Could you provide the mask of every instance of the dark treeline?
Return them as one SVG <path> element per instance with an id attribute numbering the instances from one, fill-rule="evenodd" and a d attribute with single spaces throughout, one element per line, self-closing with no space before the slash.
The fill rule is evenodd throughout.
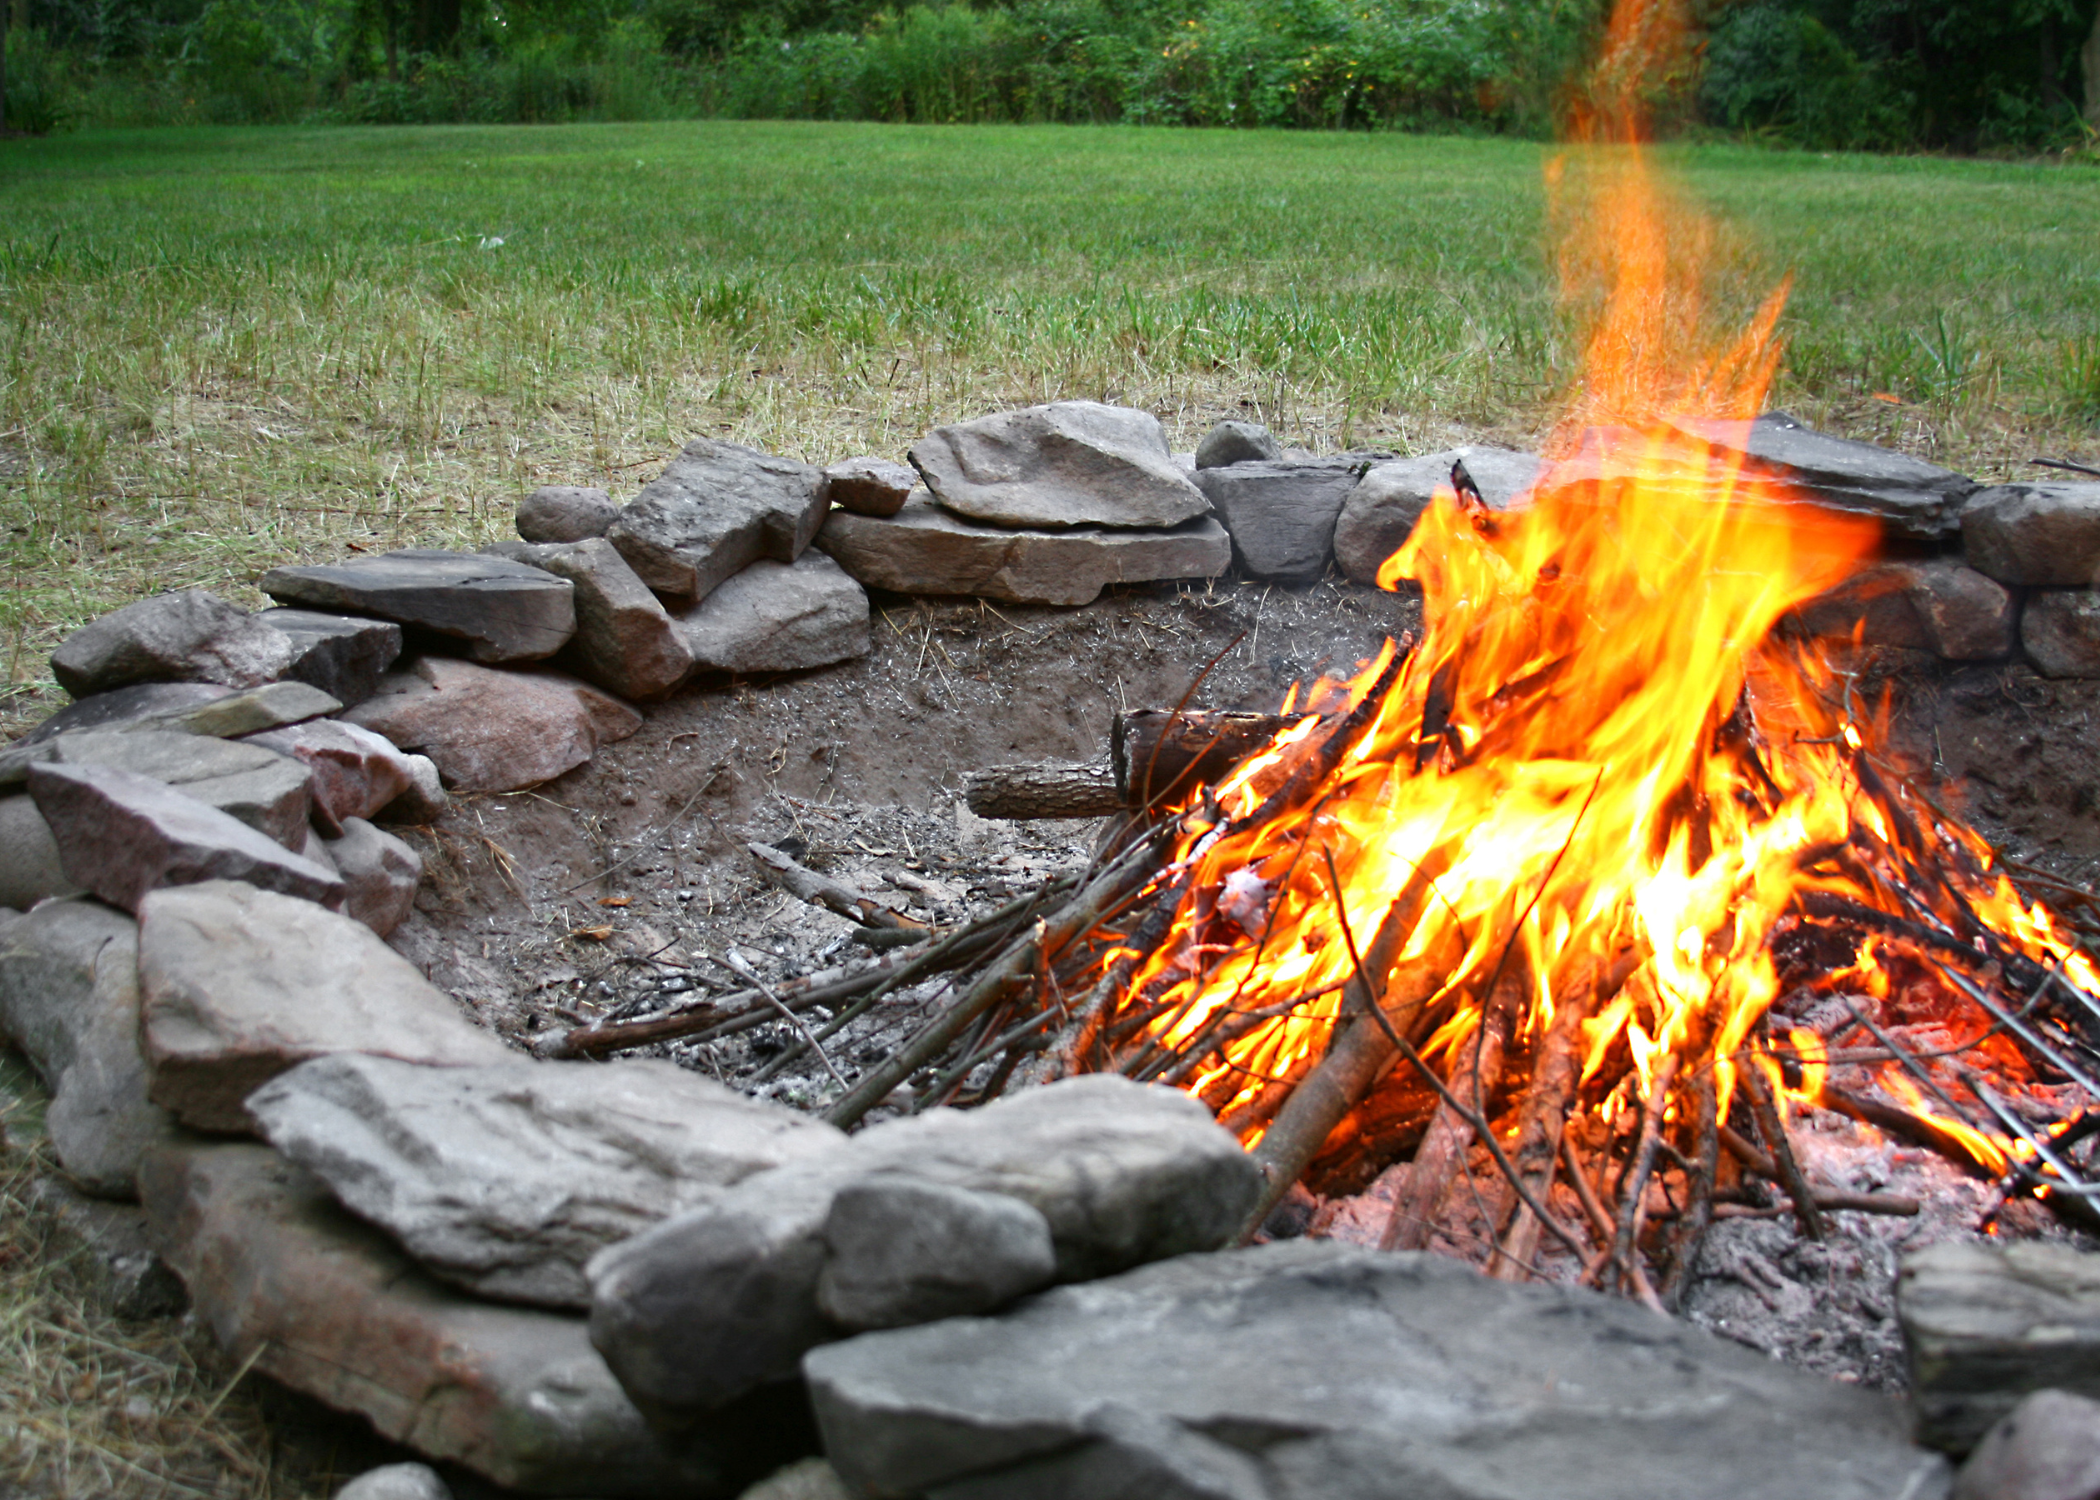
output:
<path id="1" fill-rule="evenodd" d="M 894 5 L 873 0 L 0 0 L 9 9 L 6 121 L 15 129 L 195 122 L 511 122 L 706 116 L 934 121 L 1073 121 L 1344 128 L 1416 128 L 1541 133 L 1552 130 L 1566 80 L 1593 40 L 1606 0 L 1022 0 Z M 2100 0 L 1704 0 L 1694 47 L 1669 83 L 1675 125 L 1821 148 L 2033 151 L 2093 147 L 2100 111 Z"/>

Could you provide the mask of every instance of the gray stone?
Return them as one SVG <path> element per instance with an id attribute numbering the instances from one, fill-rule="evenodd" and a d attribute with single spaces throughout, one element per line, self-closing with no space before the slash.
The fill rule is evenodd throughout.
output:
<path id="1" fill-rule="evenodd" d="M 881 517 L 895 515 L 918 482 L 917 472 L 908 465 L 877 457 L 855 457 L 831 465 L 824 472 L 827 495 L 832 505 L 860 514 Z"/>
<path id="2" fill-rule="evenodd" d="M 433 1068 L 368 1056 L 338 1055 L 309 1062 L 282 1074 L 249 1096 L 246 1107 L 272 1145 L 322 1178 L 345 1206 L 388 1231 L 430 1270 L 484 1296 L 559 1307 L 589 1307 L 583 1264 L 596 1252 L 668 1216 L 719 1199 L 722 1190 L 759 1172 L 842 1149 L 843 1133 L 784 1107 L 761 1103 L 667 1062 L 555 1063 L 520 1058 L 474 1068 Z"/>
<path id="3" fill-rule="evenodd" d="M 82 698 L 53 714 L 14 743 L 9 749 L 43 742 L 66 732 L 113 727 L 200 705 L 231 695 L 237 690 L 215 683 L 176 682 L 139 684 Z"/>
<path id="4" fill-rule="evenodd" d="M 37 765 L 30 768 L 30 792 L 56 840 L 66 879 L 112 904 L 133 911 L 154 888 L 222 880 L 238 881 L 325 905 L 340 904 L 345 890 L 339 877 L 234 818 L 152 778 L 106 765 Z"/>
<path id="5" fill-rule="evenodd" d="M 516 506 L 515 524 L 519 537 L 529 544 L 563 544 L 603 537 L 621 511 L 606 491 L 601 488 L 557 485 L 539 487 Z"/>
<path id="6" fill-rule="evenodd" d="M 880 1173 L 847 1185 L 834 1196 L 822 1233 L 827 1257 L 815 1291 L 822 1312 L 842 1327 L 857 1330 L 903 1327 L 947 1317 L 989 1312 L 1054 1281 L 1057 1267 L 1049 1223 L 1037 1209 L 1012 1197 Z"/>
<path id="7" fill-rule="evenodd" d="M 1439 487 L 1450 487 L 1453 464 L 1462 462 L 1490 509 L 1505 510 L 1525 497 L 1541 472 L 1541 461 L 1531 454 L 1471 445 L 1433 454 L 1381 463 L 1368 470 L 1346 499 L 1336 523 L 1332 547 L 1338 567 L 1353 582 L 1375 585 L 1380 566 L 1405 543 Z"/>
<path id="8" fill-rule="evenodd" d="M 1068 401 L 989 415 L 970 422 L 938 428 L 913 445 L 908 456 L 941 506 L 968 519 L 1008 528 L 1062 528 L 1081 526 L 1151 529 L 1171 528 L 1206 514 L 1211 505 L 1172 459 L 1161 424 L 1150 413 L 1088 401 Z"/>
<path id="9" fill-rule="evenodd" d="M 854 1500 L 829 1462 L 821 1458 L 810 1458 L 785 1467 L 744 1492 L 738 1500 Z"/>
<path id="10" fill-rule="evenodd" d="M 54 900 L 0 928 L 0 1027 L 35 1068 L 53 1094 L 44 1121 L 61 1166 L 82 1188 L 105 1197 L 134 1198 L 139 1160 L 146 1149 L 169 1138 L 173 1121 L 148 1099 L 148 1076 L 139 1037 L 138 926 L 132 919 L 92 900 Z"/>
<path id="11" fill-rule="evenodd" d="M 436 765 L 428 756 L 408 753 L 405 757 L 412 778 L 410 787 L 374 817 L 378 821 L 409 825 L 426 825 L 436 822 L 449 807 L 449 798 L 443 788 L 441 776 Z"/>
<path id="12" fill-rule="evenodd" d="M 153 730 L 213 738 L 236 738 L 285 726 L 295 725 L 339 711 L 344 705 L 330 694 L 300 681 L 280 681 L 231 693 L 206 702 L 147 715 L 119 726 L 126 730 Z"/>
<path id="13" fill-rule="evenodd" d="M 968 1500 L 1150 1496 L 1200 1500 L 1675 1500 L 1724 1492 L 1734 1500 L 1945 1500 L 1945 1461 L 1904 1442 L 1900 1406 L 1878 1394 L 1837 1386 L 1630 1303 L 1559 1285 L 1503 1283 L 1435 1255 L 1379 1253 L 1330 1242 L 1295 1240 L 1248 1250 L 1184 1257 L 1104 1281 L 1046 1292 L 1000 1318 L 967 1318 L 862 1336 L 814 1351 L 803 1360 L 829 1456 L 853 1494 Z"/>
<path id="14" fill-rule="evenodd" d="M 2100 1403 L 2058 1389 L 2032 1392 L 1993 1426 L 1957 1475 L 1951 1500 L 2100 1500 Z"/>
<path id="15" fill-rule="evenodd" d="M 906 594 L 971 595 L 1007 602 L 1074 606 L 1088 604 L 1110 584 L 1218 576 L 1231 565 L 1231 540 L 1214 518 L 1205 517 L 1169 531 L 1074 529 L 1061 532 L 1014 530 L 974 524 L 945 512 L 921 491 L 893 517 L 886 520 L 833 511 L 819 534 L 816 545 L 864 585 Z"/>
<path id="16" fill-rule="evenodd" d="M 2100 595 L 2089 589 L 2041 589 L 2030 593 L 2020 619 L 2020 640 L 2027 655 L 2044 676 L 2063 678 L 2100 678 Z"/>
<path id="17" fill-rule="evenodd" d="M 2100 483 L 2027 483 L 1998 486 L 1977 493 L 1960 514 L 1965 557 L 1971 566 L 2005 584 L 2047 587 L 2091 586 L 2100 572 Z"/>
<path id="18" fill-rule="evenodd" d="M 823 521 L 826 505 L 822 473 L 809 465 L 728 443 L 696 438 L 624 509 L 605 535 L 649 587 L 687 600 L 703 598 L 719 584 L 762 557 L 787 564 L 801 556 Z"/>
<path id="19" fill-rule="evenodd" d="M 590 682 L 622 696 L 646 700 L 664 696 L 683 682 L 693 669 L 690 656 L 666 609 L 609 542 L 596 538 L 564 545 L 497 544 L 502 554 L 566 578 L 575 586 L 577 633 L 557 660 Z"/>
<path id="20" fill-rule="evenodd" d="M 1283 459 L 1283 450 L 1268 429 L 1260 424 L 1236 420 L 1225 420 L 1217 423 L 1199 444 L 1193 456 L 1193 467 L 1201 470 L 1249 462 L 1273 462 Z"/>
<path id="21" fill-rule="evenodd" d="M 642 717 L 627 704 L 579 680 L 561 673 L 498 671 L 447 658 L 424 657 L 387 676 L 376 693 L 343 717 L 383 736 L 402 750 L 419 752 L 433 761 L 449 787 L 458 792 L 507 791 L 540 784 L 588 761 L 599 746 L 626 738 L 642 725 Z"/>
<path id="22" fill-rule="evenodd" d="M 280 602 L 316 609 L 365 613 L 465 642 L 474 660 L 486 663 L 534 661 L 555 655 L 575 631 L 572 585 L 542 570 L 484 554 L 425 549 L 406 549 L 377 555 L 354 557 L 335 564 L 276 568 L 263 575 L 261 588 Z"/>
<path id="23" fill-rule="evenodd" d="M 2100 1400 L 2100 1256 L 2049 1243 L 1986 1244 L 1947 1242 L 1913 1253 L 1903 1260 L 1897 1281 L 1897 1310 L 1906 1343 L 1919 1442 L 1957 1454 L 1968 1452 L 2030 1392 L 2052 1387 Z"/>
<path id="24" fill-rule="evenodd" d="M 395 931 L 411 912 L 423 868 L 420 856 L 404 842 L 355 816 L 343 819 L 341 836 L 324 843 L 325 857 L 345 883 L 342 913 L 370 928 L 383 939 Z"/>
<path id="25" fill-rule="evenodd" d="M 380 677 L 402 653 L 403 628 L 395 622 L 292 608 L 266 610 L 255 617 L 284 633 L 292 643 L 293 657 L 284 674 L 286 679 L 303 682 L 335 697 L 344 706 L 353 706 L 372 693 Z"/>
<path id="26" fill-rule="evenodd" d="M 252 1128 L 242 1101 L 261 1084 L 308 1058 L 339 1052 L 361 1052 L 447 1066 L 498 1063 L 514 1056 L 497 1038 L 462 1017 L 454 1003 L 362 924 L 332 912 L 231 880 L 153 892 L 140 905 L 139 961 L 144 1048 L 153 1073 L 151 1097 L 194 1128 L 237 1133 Z"/>
<path id="27" fill-rule="evenodd" d="M 1891 534 L 1925 541 L 1952 537 L 1962 526 L 1962 507 L 1979 487 L 1967 477 L 1897 451 L 1816 432 L 1782 412 L 1768 412 L 1748 423 L 1700 418 L 1672 418 L 1673 427 L 1714 454 L 1742 457 L 1749 472 L 1783 482 L 1793 497 L 1824 510 L 1872 517 Z"/>
<path id="28" fill-rule="evenodd" d="M 185 590 L 145 599 L 100 618 L 68 637 L 51 655 L 51 668 L 60 685 L 76 699 L 141 682 L 204 681 L 245 688 L 277 679 L 291 660 L 291 644 L 283 635 L 231 603 L 202 590 Z"/>
<path id="29" fill-rule="evenodd" d="M 433 1281 L 375 1231 L 347 1216 L 312 1177 L 262 1146 L 230 1144 L 163 1148 L 147 1157 L 141 1193 L 201 1321 L 236 1367 L 252 1367 L 325 1403 L 365 1417 L 379 1433 L 435 1460 L 456 1462 L 508 1489 L 529 1494 L 659 1497 L 733 1494 L 738 1475 L 720 1448 L 669 1453 L 651 1433 L 590 1348 L 580 1319 L 475 1301 Z"/>
<path id="30" fill-rule="evenodd" d="M 657 1420 L 673 1421 L 791 1372 L 799 1354 L 839 1332 L 817 1304 L 817 1288 L 830 1264 L 834 1283 L 909 1282 L 914 1275 L 900 1246 L 866 1274 L 826 1247 L 824 1230 L 838 1192 L 873 1175 L 906 1175 L 924 1182 L 1013 1198 L 1038 1211 L 1049 1224 L 1058 1280 L 1099 1276 L 1153 1259 L 1227 1244 L 1259 1192 L 1259 1173 L 1237 1143 L 1189 1095 L 1095 1074 L 1016 1094 L 969 1113 L 941 1110 L 868 1128 L 838 1153 L 759 1174 L 730 1188 L 711 1206 L 680 1214 L 601 1253 L 587 1267 L 593 1290 L 592 1336 L 629 1392 Z"/>
<path id="31" fill-rule="evenodd" d="M 63 735 L 39 748 L 49 755 L 49 764 L 106 767 L 152 778 L 232 817 L 290 850 L 300 849 L 311 806 L 311 774 L 305 765 L 260 745 L 135 726 Z"/>
<path id="32" fill-rule="evenodd" d="M 1950 558 L 1870 565 L 1838 587 L 1799 607 L 1789 625 L 1809 635 L 1843 640 L 1856 638 L 1864 646 L 1889 646 L 1931 652 L 1945 659 L 1963 661 L 2003 658 L 2013 650 L 2017 613 L 2014 598 L 2002 585 Z"/>
<path id="33" fill-rule="evenodd" d="M 374 1468 L 357 1477 L 337 1491 L 335 1500 L 453 1500 L 453 1493 L 436 1472 L 426 1465 L 415 1463 L 399 1463 Z"/>
<path id="34" fill-rule="evenodd" d="M 1198 471 L 1194 480 L 1211 502 L 1232 540 L 1235 558 L 1250 577 L 1299 586 L 1319 580 L 1332 557 L 1337 519 L 1348 496 L 1357 485 L 1366 466 L 1360 461 L 1317 460 L 1309 462 L 1248 462 Z"/>
<path id="35" fill-rule="evenodd" d="M 88 1195 L 61 1174 L 31 1178 L 22 1196 L 51 1228 L 39 1249 L 55 1263 L 62 1262 L 93 1302 L 125 1322 L 180 1317 L 188 1308 L 188 1297 L 177 1274 L 159 1257 L 156 1237 L 146 1214 L 133 1202 Z M 126 1200 L 136 1198 L 136 1191 L 127 1191 Z"/>
<path id="36" fill-rule="evenodd" d="M 47 897 L 78 895 L 82 888 L 66 877 L 55 839 L 33 800 L 25 794 L 0 797 L 0 907 L 25 911 Z"/>
<path id="37" fill-rule="evenodd" d="M 349 820 L 369 818 L 392 803 L 413 785 L 414 778 L 406 756 L 384 737 L 367 728 L 337 720 L 320 720 L 254 735 L 243 743 L 262 748 L 305 767 L 310 775 L 312 818 L 329 837 L 340 837 Z"/>
<path id="38" fill-rule="evenodd" d="M 864 589 L 826 554 L 812 551 L 791 565 L 761 560 L 725 582 L 677 620 L 677 629 L 697 670 L 750 674 L 808 669 L 862 656 L 870 650 L 869 603 Z"/>

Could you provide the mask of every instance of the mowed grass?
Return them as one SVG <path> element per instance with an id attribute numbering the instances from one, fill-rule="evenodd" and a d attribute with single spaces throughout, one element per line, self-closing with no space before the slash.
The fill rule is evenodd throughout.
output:
<path id="1" fill-rule="evenodd" d="M 710 122 L 566 127 L 169 131 L 0 142 L 0 523 L 8 586 L 0 607 L 1 724 L 50 708 L 46 653 L 68 628 L 145 592 L 194 584 L 256 604 L 252 581 L 267 565 L 403 544 L 470 544 L 506 534 L 511 505 L 539 482 L 599 482 L 624 499 L 687 437 L 710 433 L 823 462 L 862 451 L 897 454 L 929 426 L 1007 405 L 1067 397 L 1113 399 L 1157 409 L 1184 446 L 1222 414 L 1254 415 L 1306 445 L 1423 448 L 1463 435 L 1536 436 L 1571 379 L 1578 332 L 1558 306 L 1546 178 L 1551 148 L 1498 139 L 1087 128 L 941 127 Z M 1718 315 L 1737 318 L 1790 271 L 1789 362 L 1777 399 L 1804 417 L 1998 478 L 2036 455 L 2100 458 L 2100 173 L 2087 168 L 1693 148 L 1663 152 L 1664 165 L 1715 218 Z"/>

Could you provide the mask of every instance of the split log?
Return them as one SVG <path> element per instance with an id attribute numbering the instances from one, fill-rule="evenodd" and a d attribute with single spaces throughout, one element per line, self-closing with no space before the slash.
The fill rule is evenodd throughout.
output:
<path id="1" fill-rule="evenodd" d="M 1110 816 L 1125 811 L 1126 804 L 1111 769 L 1104 764 L 1084 765 L 1027 764 L 990 767 L 968 773 L 965 778 L 965 804 L 979 817 L 1009 819 L 1074 819 Z"/>

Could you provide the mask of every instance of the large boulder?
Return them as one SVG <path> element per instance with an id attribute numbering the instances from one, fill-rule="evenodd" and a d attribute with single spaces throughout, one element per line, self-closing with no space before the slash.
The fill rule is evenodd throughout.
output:
<path id="1" fill-rule="evenodd" d="M 2100 678 L 2100 593 L 2082 589 L 2039 589 L 2030 596 L 2020 618 L 2021 645 L 2040 672 L 2045 676 L 2063 678 Z"/>
<path id="2" fill-rule="evenodd" d="M 106 767 L 152 778 L 228 815 L 291 850 L 301 849 L 311 806 L 311 773 L 302 763 L 263 746 L 163 730 L 132 728 L 66 734 L 41 746 L 46 764 Z"/>
<path id="3" fill-rule="evenodd" d="M 0 796 L 0 907 L 25 911 L 47 897 L 78 895 L 83 888 L 67 878 L 55 838 L 32 798 L 25 794 Z"/>
<path id="4" fill-rule="evenodd" d="M 244 743 L 267 750 L 307 768 L 310 778 L 313 821 L 330 837 L 339 837 L 348 819 L 367 819 L 390 804 L 413 784 L 414 777 L 406 756 L 384 737 L 362 726 L 337 720 L 319 720 L 250 736 Z"/>
<path id="5" fill-rule="evenodd" d="M 1687 417 L 1672 419 L 1672 426 L 1692 445 L 1727 462 L 1740 462 L 1747 474 L 1779 482 L 1786 498 L 1844 514 L 1876 519 L 1890 535 L 1935 542 L 1952 537 L 1963 528 L 1962 508 L 1979 487 L 1968 477 L 1897 451 L 1817 432 L 1782 412 L 1768 412 L 1749 422 Z"/>
<path id="6" fill-rule="evenodd" d="M 2046 587 L 2091 586 L 2100 574 L 2100 483 L 2016 483 L 1983 490 L 1968 501 L 1961 515 L 1963 550 L 1970 566 L 2008 585 Z"/>
<path id="7" fill-rule="evenodd" d="M 865 655 L 871 648 L 869 603 L 864 589 L 828 555 L 812 551 L 791 565 L 760 560 L 718 587 L 675 622 L 684 647 L 697 670 L 749 674 L 809 669 Z"/>
<path id="8" fill-rule="evenodd" d="M 333 696 L 344 706 L 354 705 L 373 692 L 380 677 L 402 653 L 403 628 L 395 622 L 295 608 L 278 608 L 261 612 L 256 618 L 283 633 L 292 643 L 293 655 L 283 677 L 305 683 Z"/>
<path id="9" fill-rule="evenodd" d="M 833 511 L 818 536 L 817 545 L 863 585 L 907 594 L 976 596 L 1007 602 L 1075 606 L 1088 604 L 1110 584 L 1218 576 L 1231 565 L 1231 539 L 1213 518 L 1205 517 L 1170 530 L 1012 530 L 970 522 L 946 512 L 921 491 L 892 518 L 884 519 Z"/>
<path id="10" fill-rule="evenodd" d="M 644 700 L 662 697 L 682 683 L 692 670 L 692 660 L 666 609 L 611 544 L 600 537 L 561 545 L 498 544 L 489 550 L 567 578 L 574 586 L 578 630 L 559 660 L 590 682 L 622 696 Z"/>
<path id="11" fill-rule="evenodd" d="M 599 746 L 628 737 L 642 725 L 642 717 L 627 704 L 579 680 L 559 673 L 496 671 L 449 658 L 425 657 L 386 677 L 375 694 L 343 717 L 383 736 L 399 748 L 429 757 L 455 792 L 508 791 L 539 784 L 587 762 Z"/>
<path id="12" fill-rule="evenodd" d="M 371 1056 L 333 1055 L 302 1064 L 250 1094 L 246 1107 L 272 1146 L 318 1175 L 347 1207 L 388 1231 L 431 1271 L 485 1296 L 558 1307 L 588 1308 L 589 1290 L 582 1268 L 595 1252 L 671 1215 L 718 1199 L 724 1189 L 761 1171 L 842 1149 L 844 1134 L 791 1110 L 757 1101 L 667 1062 L 553 1063 L 522 1058 L 473 1068 L 436 1068 Z"/>
<path id="13" fill-rule="evenodd" d="M 1488 507 L 1501 511 L 1519 502 L 1535 483 L 1543 466 L 1534 454 L 1470 445 L 1423 456 L 1394 460 L 1372 466 L 1349 493 L 1334 526 L 1333 547 L 1337 567 L 1355 583 L 1374 585 L 1381 565 L 1403 545 L 1438 490 L 1451 488 L 1453 465 L 1462 463 Z"/>
<path id="14" fill-rule="evenodd" d="M 1248 461 L 1196 471 L 1194 478 L 1231 536 L 1235 558 L 1250 577 L 1290 585 L 1303 585 L 1319 580 L 1333 555 L 1335 528 L 1342 506 L 1366 468 L 1367 460 L 1346 455 L 1331 459 L 1306 461 Z"/>
<path id="15" fill-rule="evenodd" d="M 1161 424 L 1150 413 L 1087 401 L 1069 401 L 995 414 L 933 431 L 910 448 L 909 457 L 940 504 L 960 516 L 997 526 L 1016 528 L 1062 528 L 1080 526 L 1151 529 L 1171 528 L 1206 514 L 1211 506 L 1171 456 Z"/>
<path id="16" fill-rule="evenodd" d="M 917 473 L 910 466 L 883 458 L 863 456 L 844 460 L 830 466 L 823 472 L 827 494 L 832 505 L 860 514 L 881 517 L 893 515 L 901 508 L 918 482 Z"/>
<path id="17" fill-rule="evenodd" d="M 1945 1461 L 1905 1443 L 1901 1407 L 1884 1396 L 1834 1385 L 1622 1300 L 1557 1285 L 1502 1283 L 1434 1255 L 1377 1253 L 1330 1242 L 1293 1240 L 1249 1250 L 1183 1257 L 1108 1280 L 1046 1292 L 1000 1318 L 962 1318 L 830 1344 L 803 1360 L 829 1457 L 854 1495 L 978 1500 L 1021 1495 L 1097 1500 L 1136 1495 L 1211 1500 L 1386 1500 L 1414 1496 L 1498 1500 L 1673 1500 L 1724 1493 L 1736 1500 L 1945 1500 Z"/>
<path id="18" fill-rule="evenodd" d="M 823 520 L 826 506 L 822 473 L 811 466 L 730 443 L 696 438 L 626 507 L 605 534 L 648 587 L 689 601 L 701 598 L 761 557 L 790 564 L 807 548 Z"/>
<path id="19" fill-rule="evenodd" d="M 522 541 L 533 544 L 565 544 L 603 537 L 621 510 L 604 489 L 578 486 L 540 486 L 517 505 L 514 525 Z"/>
<path id="20" fill-rule="evenodd" d="M 185 590 L 144 599 L 96 620 L 66 638 L 52 654 L 51 668 L 58 683 L 77 699 L 142 682 L 203 681 L 245 688 L 278 678 L 290 662 L 292 649 L 288 638 L 229 602 L 203 590 Z"/>
<path id="21" fill-rule="evenodd" d="M 475 661 L 490 663 L 536 661 L 555 655 L 575 631 L 572 585 L 540 569 L 483 554 L 427 549 L 405 549 L 331 564 L 275 568 L 264 575 L 260 587 L 278 601 L 312 610 L 357 612 L 463 641 Z"/>
<path id="22" fill-rule="evenodd" d="M 259 1085 L 309 1058 L 340 1052 L 361 1052 L 441 1065 L 489 1064 L 515 1057 L 496 1037 L 464 1018 L 456 1005 L 365 926 L 347 917 L 230 880 L 154 892 L 141 903 L 139 956 L 144 1047 L 153 1075 L 151 1097 L 194 1128 L 234 1133 L 253 1128 L 243 1102 Z"/>
<path id="23" fill-rule="evenodd" d="M 139 1160 L 148 1148 L 172 1137 L 173 1121 L 148 1098 L 148 1072 L 140 1049 L 140 1007 L 137 974 L 138 928 L 133 919 L 91 900 L 56 900 L 0 925 L 0 1031 L 27 1057 L 53 1093 L 44 1122 L 61 1167 L 87 1191 L 110 1197 L 134 1198 Z"/>

